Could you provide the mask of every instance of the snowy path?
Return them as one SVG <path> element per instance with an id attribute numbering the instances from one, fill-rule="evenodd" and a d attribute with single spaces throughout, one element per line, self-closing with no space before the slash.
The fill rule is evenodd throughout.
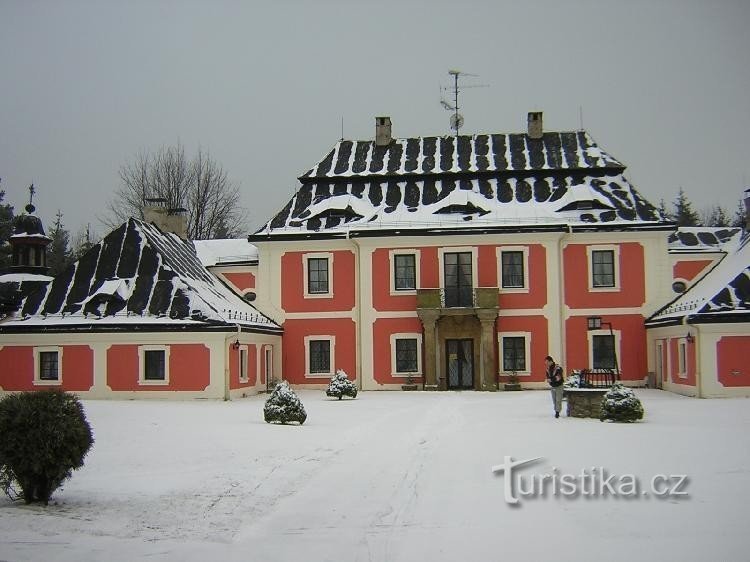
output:
<path id="1" fill-rule="evenodd" d="M 0 501 L 0 560 L 180 560 L 337 561 L 494 560 L 511 557 L 593 560 L 632 560 L 634 548 L 638 559 L 744 560 L 745 490 L 750 482 L 750 453 L 745 432 L 750 418 L 750 400 L 694 400 L 652 390 L 639 390 L 647 413 L 645 422 L 631 425 L 603 424 L 595 420 L 552 419 L 547 392 L 497 393 L 362 393 L 356 401 L 330 401 L 316 391 L 299 392 L 309 416 L 305 426 L 271 426 L 262 422 L 263 395 L 236 402 L 85 402 L 97 441 L 85 465 L 54 497 L 55 504 L 45 508 Z M 616 474 L 634 474 L 646 485 L 655 474 L 688 474 L 690 497 L 677 499 L 602 497 L 524 497 L 516 508 L 504 502 L 504 477 L 490 472 L 507 454 L 517 459 L 544 457 L 523 475 L 553 471 L 574 475 L 597 466 Z"/>

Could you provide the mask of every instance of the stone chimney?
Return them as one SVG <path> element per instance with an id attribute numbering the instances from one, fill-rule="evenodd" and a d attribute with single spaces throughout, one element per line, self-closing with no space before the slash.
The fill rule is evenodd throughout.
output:
<path id="1" fill-rule="evenodd" d="M 376 117 L 376 123 L 375 146 L 388 146 L 392 141 L 392 130 L 390 117 L 386 116 Z"/>
<path id="2" fill-rule="evenodd" d="M 541 139 L 543 136 L 543 127 L 542 112 L 529 112 L 527 118 L 527 133 L 529 138 L 534 139 Z"/>
<path id="3" fill-rule="evenodd" d="M 186 209 L 182 208 L 171 209 L 167 207 L 165 199 L 146 199 L 147 203 L 144 209 L 144 221 L 152 223 L 156 226 L 163 232 L 173 233 L 183 239 L 187 239 L 187 224 Z"/>

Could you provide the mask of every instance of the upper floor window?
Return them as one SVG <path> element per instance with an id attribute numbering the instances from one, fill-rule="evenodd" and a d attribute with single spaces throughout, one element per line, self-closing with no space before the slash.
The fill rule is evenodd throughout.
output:
<path id="1" fill-rule="evenodd" d="M 394 278 L 394 289 L 397 291 L 412 290 L 416 290 L 416 258 L 414 254 L 394 254 L 393 258 Z"/>
<path id="2" fill-rule="evenodd" d="M 35 384 L 60 384 L 62 381 L 62 367 L 61 363 L 62 353 L 60 348 L 56 347 L 43 347 L 35 349 Z"/>
<path id="3" fill-rule="evenodd" d="M 514 251 L 501 251 L 502 284 L 502 288 L 523 288 L 525 284 L 524 252 L 512 250 Z"/>
<path id="4" fill-rule="evenodd" d="M 330 252 L 317 252 L 315 253 L 309 253 L 304 256 L 303 267 L 303 278 L 304 296 L 307 298 L 331 298 L 333 295 L 333 274 L 332 276 L 334 254 Z"/>
<path id="5" fill-rule="evenodd" d="M 590 274 L 589 281 L 590 289 L 602 289 L 606 290 L 617 289 L 619 285 L 618 258 L 618 250 L 616 246 L 610 246 L 606 247 L 588 247 Z"/>

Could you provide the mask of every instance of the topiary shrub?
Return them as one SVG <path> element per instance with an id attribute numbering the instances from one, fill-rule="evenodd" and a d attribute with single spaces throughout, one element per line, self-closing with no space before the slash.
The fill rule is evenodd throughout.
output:
<path id="1" fill-rule="evenodd" d="M 54 491 L 72 474 L 72 470 L 82 467 L 84 458 L 94 442 L 91 429 L 79 399 L 74 395 L 56 390 L 12 394 L 0 399 L 0 485 L 8 496 L 14 499 L 22 496 L 26 503 L 42 502 L 46 505 Z M 16 493 L 16 485 L 21 489 L 20 495 Z"/>
<path id="2" fill-rule="evenodd" d="M 282 424 L 286 424 L 295 421 L 302 425 L 305 421 L 307 416 L 304 407 L 295 392 L 291 389 L 285 380 L 277 384 L 271 395 L 266 402 L 264 408 L 264 418 L 267 423 L 277 422 Z"/>
<path id="3" fill-rule="evenodd" d="M 326 395 L 330 397 L 337 397 L 340 401 L 343 396 L 349 396 L 352 398 L 356 398 L 357 394 L 357 389 L 355 383 L 349 380 L 346 372 L 340 369 L 339 369 L 332 378 L 326 391 Z"/>
<path id="4" fill-rule="evenodd" d="M 635 395 L 633 390 L 624 386 L 619 382 L 614 384 L 610 390 L 605 395 L 602 400 L 601 413 L 600 421 L 609 420 L 617 422 L 634 422 L 643 418 L 644 410 L 640 400 Z"/>

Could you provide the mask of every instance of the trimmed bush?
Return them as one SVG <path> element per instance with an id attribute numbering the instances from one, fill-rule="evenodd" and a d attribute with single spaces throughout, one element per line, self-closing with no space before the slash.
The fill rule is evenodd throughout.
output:
<path id="1" fill-rule="evenodd" d="M 275 422 L 286 424 L 295 421 L 302 425 L 305 421 L 307 416 L 304 407 L 295 392 L 291 389 L 285 380 L 277 384 L 271 395 L 266 402 L 264 408 L 264 418 L 267 423 Z"/>
<path id="2" fill-rule="evenodd" d="M 21 488 L 21 495 L 26 503 L 42 502 L 46 505 L 54 491 L 77 469 L 83 466 L 83 460 L 93 443 L 92 432 L 80 402 L 75 395 L 55 390 L 10 394 L 0 400 L 0 485 L 9 497 L 16 500 L 15 485 Z"/>
<path id="3" fill-rule="evenodd" d="M 346 372 L 340 369 L 339 369 L 332 378 L 326 391 L 326 395 L 330 397 L 337 397 L 340 401 L 343 396 L 349 396 L 352 398 L 356 398 L 357 394 L 357 389 L 355 383 L 349 380 Z"/>
<path id="4" fill-rule="evenodd" d="M 644 410 L 640 400 L 635 395 L 633 390 L 624 386 L 618 382 L 613 385 L 602 400 L 601 413 L 600 421 L 610 420 L 617 422 L 634 422 L 643 418 Z"/>

